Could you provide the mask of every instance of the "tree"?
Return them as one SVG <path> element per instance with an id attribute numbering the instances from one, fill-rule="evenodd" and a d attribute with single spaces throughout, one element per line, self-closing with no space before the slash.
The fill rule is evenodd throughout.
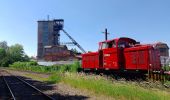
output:
<path id="1" fill-rule="evenodd" d="M 7 52 L 4 48 L 0 48 L 0 66 L 7 67 L 11 62 L 11 58 L 10 58 L 8 53 Z"/>
<path id="2" fill-rule="evenodd" d="M 9 65 L 10 64 L 11 64 L 18 61 L 30 61 L 30 59 L 25 53 L 22 45 L 18 44 L 13 45 L 9 47 L 8 46 L 6 41 L 2 41 L 4 42 L 0 42 L 0 66 L 8 67 Z"/>
<path id="3" fill-rule="evenodd" d="M 6 52 L 4 48 L 0 48 L 0 60 L 1 60 L 6 56 Z"/>
<path id="4" fill-rule="evenodd" d="M 8 46 L 6 41 L 2 41 L 1 43 L 0 41 L 0 48 L 2 48 L 6 50 L 8 49 Z"/>
<path id="5" fill-rule="evenodd" d="M 8 65 L 13 63 L 12 60 L 8 54 L 7 56 L 0 61 L 0 66 L 6 67 L 10 66 Z"/>
<path id="6" fill-rule="evenodd" d="M 23 61 L 25 55 L 24 51 L 23 46 L 19 44 L 16 44 L 9 47 L 9 52 L 11 59 L 12 57 L 12 62 L 21 61 Z"/>
<path id="7" fill-rule="evenodd" d="M 23 61 L 30 61 L 31 58 L 27 55 L 25 55 L 24 54 Z"/>

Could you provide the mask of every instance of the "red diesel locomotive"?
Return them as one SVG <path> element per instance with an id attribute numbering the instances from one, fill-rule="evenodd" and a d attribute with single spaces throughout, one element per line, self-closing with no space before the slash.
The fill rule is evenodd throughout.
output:
<path id="1" fill-rule="evenodd" d="M 153 45 L 149 44 L 143 45 L 130 38 L 123 37 L 121 38 L 114 39 L 112 40 L 108 40 L 101 42 L 99 42 L 99 50 L 96 52 L 91 52 L 83 54 L 82 55 L 82 66 L 83 70 L 93 70 L 104 71 L 108 70 L 112 72 L 140 72 L 144 73 L 153 72 L 160 72 L 161 70 L 160 56 L 158 50 L 155 49 Z"/>

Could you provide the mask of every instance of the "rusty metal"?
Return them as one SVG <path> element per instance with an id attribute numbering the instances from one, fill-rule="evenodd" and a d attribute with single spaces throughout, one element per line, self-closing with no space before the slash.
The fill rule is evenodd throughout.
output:
<path id="1" fill-rule="evenodd" d="M 73 44 L 77 46 L 83 53 L 87 53 L 86 52 L 82 47 L 82 46 L 79 45 L 78 42 L 75 41 L 63 28 L 63 32 L 69 37 Z"/>

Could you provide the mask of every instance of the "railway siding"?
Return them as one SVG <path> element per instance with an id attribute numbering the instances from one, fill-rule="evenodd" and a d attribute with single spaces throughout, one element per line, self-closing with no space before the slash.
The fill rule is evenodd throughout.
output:
<path id="1" fill-rule="evenodd" d="M 4 83 L 2 84 L 6 84 L 6 87 L 7 85 L 9 91 L 8 94 L 10 91 L 12 99 L 15 100 L 34 100 L 38 99 L 45 100 L 54 100 L 53 98 L 48 96 L 42 92 L 41 91 L 30 84 L 17 76 L 15 76 L 11 74 L 10 73 L 5 71 L 1 71 L 1 74 L 4 80 Z"/>
<path id="2" fill-rule="evenodd" d="M 75 93 L 75 92 L 78 88 L 80 91 L 78 92 L 81 92 L 89 99 L 96 97 L 97 99 L 98 100 L 102 100 L 105 98 L 109 99 L 107 98 L 116 99 L 114 98 L 119 99 L 124 98 L 124 100 L 134 99 L 145 100 L 148 98 L 150 98 L 150 100 L 168 100 L 169 96 L 169 89 L 164 89 L 165 87 L 158 82 L 147 82 L 143 81 L 139 82 L 135 81 L 117 80 L 119 81 L 112 79 L 114 78 L 103 76 L 97 75 L 91 74 L 93 75 L 87 75 L 83 73 L 75 73 L 65 72 L 67 73 L 62 73 L 61 79 L 59 83 L 57 83 L 55 88 L 58 90 L 64 90 L 61 92 L 67 93 L 70 95 Z M 31 73 L 18 71 L 19 74 L 20 72 L 20 75 L 24 75 L 30 78 L 37 79 L 41 80 L 44 74 L 36 73 Z M 62 88 L 65 83 L 67 87 L 68 86 L 74 87 L 70 89 L 69 87 Z M 84 90 L 88 92 L 85 93 L 83 92 Z M 142 96 L 141 96 L 137 94 L 142 94 Z M 44 80 L 43 78 L 42 82 Z M 100 96 L 102 95 L 103 97 Z M 69 89 L 69 93 L 68 91 Z"/>

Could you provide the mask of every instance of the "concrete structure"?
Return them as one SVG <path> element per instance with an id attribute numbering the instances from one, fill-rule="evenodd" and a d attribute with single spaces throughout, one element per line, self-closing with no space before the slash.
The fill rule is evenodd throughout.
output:
<path id="1" fill-rule="evenodd" d="M 53 21 L 38 21 L 38 45 L 37 58 L 39 59 L 43 59 L 44 53 L 44 46 L 51 45 L 53 45 L 52 41 L 53 33 L 52 35 L 53 31 Z"/>
<path id="2" fill-rule="evenodd" d="M 67 60 L 68 58 L 66 59 L 66 57 L 74 56 L 71 51 L 67 49 L 66 45 L 60 45 L 60 32 L 63 28 L 64 20 L 62 19 L 55 19 L 53 20 L 48 20 L 38 21 L 38 42 L 37 59 L 40 60 L 55 61 L 62 60 Z"/>
<path id="3" fill-rule="evenodd" d="M 160 55 L 161 65 L 164 66 L 168 65 L 170 61 L 169 54 L 169 48 L 167 44 L 165 43 L 159 42 L 155 44 L 154 43 L 154 47 L 159 51 Z"/>
<path id="4" fill-rule="evenodd" d="M 159 50 L 160 54 L 160 56 L 164 56 L 169 57 L 169 48 L 167 44 L 165 43 L 159 42 L 155 44 L 155 48 Z"/>
<path id="5" fill-rule="evenodd" d="M 46 66 L 59 65 L 72 64 L 76 63 L 75 62 L 74 60 L 72 61 L 52 61 L 54 62 L 48 61 L 39 61 L 38 64 L 41 65 Z"/>

